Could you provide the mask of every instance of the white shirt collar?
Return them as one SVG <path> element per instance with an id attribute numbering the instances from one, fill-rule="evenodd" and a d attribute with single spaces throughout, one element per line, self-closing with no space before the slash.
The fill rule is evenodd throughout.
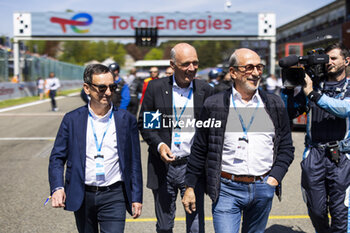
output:
<path id="1" fill-rule="evenodd" d="M 192 89 L 193 87 L 193 79 L 191 82 L 189 86 L 185 88 L 183 88 L 179 87 L 177 83 L 176 84 L 175 75 L 173 75 L 173 86 L 174 88 L 187 89 Z"/>
<path id="2" fill-rule="evenodd" d="M 242 101 L 242 97 L 240 93 L 235 89 L 234 85 L 232 85 L 232 94 L 234 99 L 238 99 L 238 100 Z M 260 97 L 258 89 L 257 89 L 252 97 L 252 99 L 248 102 L 252 102 L 251 101 L 255 103 L 256 103 L 261 101 L 261 97 Z"/>
<path id="3" fill-rule="evenodd" d="M 89 101 L 88 108 L 89 112 L 92 116 L 94 121 L 95 120 L 99 120 L 103 121 L 108 120 L 110 115 L 113 108 L 113 104 L 111 104 L 111 106 L 109 110 L 104 116 L 100 117 L 97 116 L 93 111 L 90 106 L 90 102 Z"/>

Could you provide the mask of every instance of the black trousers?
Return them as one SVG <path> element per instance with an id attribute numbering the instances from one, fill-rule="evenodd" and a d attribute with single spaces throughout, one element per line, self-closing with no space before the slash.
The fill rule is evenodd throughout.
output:
<path id="1" fill-rule="evenodd" d="M 51 103 L 52 109 L 53 110 L 57 107 L 56 104 L 55 98 L 56 94 L 56 90 L 50 90 L 49 95 L 51 99 Z"/>
<path id="2" fill-rule="evenodd" d="M 111 232 L 119 233 L 124 232 L 125 225 L 126 211 L 126 207 L 124 191 L 123 182 L 117 182 L 118 185 L 108 190 L 104 191 L 98 191 L 94 192 L 88 191 L 85 192 L 85 197 L 83 203 L 81 207 L 78 211 L 74 212 L 76 221 L 77 228 L 80 233 L 98 233 L 98 226 L 101 233 L 113 233 Z"/>

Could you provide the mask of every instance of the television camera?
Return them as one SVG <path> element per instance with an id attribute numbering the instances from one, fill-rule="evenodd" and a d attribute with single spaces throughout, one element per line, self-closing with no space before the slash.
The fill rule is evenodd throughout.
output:
<path id="1" fill-rule="evenodd" d="M 314 83 L 323 80 L 326 73 L 326 68 L 325 64 L 329 63 L 329 56 L 325 52 L 323 48 L 318 48 L 307 52 L 307 56 L 299 56 L 293 55 L 285 57 L 279 60 L 279 65 L 282 69 L 282 79 L 285 86 L 289 85 L 290 86 L 294 86 L 305 85 L 304 77 L 305 79 L 305 73 L 307 73 Z"/>

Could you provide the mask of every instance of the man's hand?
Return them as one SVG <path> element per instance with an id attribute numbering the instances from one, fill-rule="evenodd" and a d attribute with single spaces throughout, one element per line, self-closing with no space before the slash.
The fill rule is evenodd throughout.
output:
<path id="1" fill-rule="evenodd" d="M 182 203 L 184 207 L 186 212 L 190 214 L 193 212 L 191 211 L 196 211 L 196 200 L 195 196 L 194 189 L 190 187 L 188 187 L 185 192 L 182 201 Z"/>
<path id="2" fill-rule="evenodd" d="M 137 218 L 141 215 L 142 209 L 142 204 L 137 202 L 133 202 L 135 203 L 132 203 L 132 216 L 135 220 Z"/>
<path id="3" fill-rule="evenodd" d="M 56 208 L 60 208 L 65 207 L 66 194 L 65 193 L 64 189 L 60 189 L 56 191 L 52 194 L 52 207 Z"/>
<path id="4" fill-rule="evenodd" d="M 172 153 L 170 148 L 169 148 L 165 143 L 160 146 L 159 151 L 161 158 L 165 163 L 169 163 L 175 161 L 175 157 Z"/>
<path id="5" fill-rule="evenodd" d="M 305 84 L 303 88 L 303 90 L 306 96 L 308 96 L 313 90 L 313 83 L 310 77 L 306 74 L 305 75 L 305 79 L 304 77 Z"/>
<path id="6" fill-rule="evenodd" d="M 278 185 L 278 181 L 274 178 L 275 177 L 269 176 L 266 182 L 268 184 L 272 186 L 277 186 Z"/>

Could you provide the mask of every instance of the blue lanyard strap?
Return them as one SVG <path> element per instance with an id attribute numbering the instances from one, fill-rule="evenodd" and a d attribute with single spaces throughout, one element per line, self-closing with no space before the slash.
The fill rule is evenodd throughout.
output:
<path id="1" fill-rule="evenodd" d="M 232 100 L 233 106 L 238 115 L 242 128 L 244 135 L 247 136 L 247 134 L 252 124 L 255 117 L 256 112 L 260 104 L 260 103 L 259 99 L 256 107 L 253 113 L 253 115 L 252 115 L 249 123 L 248 126 L 246 126 L 243 120 L 243 118 L 241 114 L 239 112 L 236 106 L 233 98 L 233 93 L 232 96 Z"/>
<path id="2" fill-rule="evenodd" d="M 185 105 L 184 105 L 182 110 L 178 118 L 177 116 L 177 112 L 175 104 L 174 91 L 173 92 L 173 105 L 175 117 L 176 122 L 178 122 L 181 118 L 187 106 L 189 99 L 191 98 L 192 92 L 193 89 L 191 88 L 189 92 L 189 94 L 186 101 Z"/>
<path id="3" fill-rule="evenodd" d="M 112 110 L 110 115 L 109 118 L 107 126 L 101 140 L 101 142 L 99 145 L 96 132 L 93 122 L 92 118 L 92 114 L 89 112 L 90 123 L 91 123 L 92 128 L 94 136 L 95 142 L 96 147 L 98 155 L 100 154 L 104 138 L 111 123 L 111 119 L 113 114 L 113 110 Z"/>

